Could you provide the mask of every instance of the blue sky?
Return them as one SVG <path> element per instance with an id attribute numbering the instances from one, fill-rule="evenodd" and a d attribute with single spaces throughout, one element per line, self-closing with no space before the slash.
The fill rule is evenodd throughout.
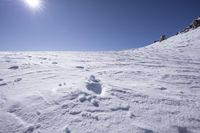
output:
<path id="1" fill-rule="evenodd" d="M 34 11 L 30 9 L 20 0 L 0 0 L 0 51 L 22 51 L 26 50 L 30 51 L 35 50 L 55 50 L 86 51 L 119 50 L 142 47 L 150 44 L 155 40 L 159 39 L 160 35 L 165 34 L 168 36 L 172 36 L 190 24 L 192 20 L 199 16 L 200 16 L 200 0 L 43 0 L 42 10 Z"/>

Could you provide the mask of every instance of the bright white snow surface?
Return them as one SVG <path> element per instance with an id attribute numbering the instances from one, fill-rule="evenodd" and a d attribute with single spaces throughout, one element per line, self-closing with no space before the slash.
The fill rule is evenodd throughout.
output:
<path id="1" fill-rule="evenodd" d="M 143 48 L 132 50 L 109 52 L 0 52 L 0 133 L 84 133 L 179 133 L 200 133 L 200 28 L 183 34 L 172 37 L 162 42 L 158 42 Z"/>

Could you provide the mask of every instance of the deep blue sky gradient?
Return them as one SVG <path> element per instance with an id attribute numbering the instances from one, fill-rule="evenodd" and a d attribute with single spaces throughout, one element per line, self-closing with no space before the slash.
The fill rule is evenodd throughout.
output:
<path id="1" fill-rule="evenodd" d="M 30 51 L 35 50 L 68 50 L 79 51 L 102 50 L 120 50 L 141 47 L 151 44 L 154 40 L 159 39 L 161 34 L 166 34 L 167 36 L 171 36 L 175 34 L 191 23 L 191 21 L 200 15 L 200 0 L 43 0 L 43 9 L 39 11 L 33 11 L 27 8 L 21 0 L 0 0 L 0 52 L 5 50 L 9 51 L 18 50 L 16 51 L 26 50 Z"/>

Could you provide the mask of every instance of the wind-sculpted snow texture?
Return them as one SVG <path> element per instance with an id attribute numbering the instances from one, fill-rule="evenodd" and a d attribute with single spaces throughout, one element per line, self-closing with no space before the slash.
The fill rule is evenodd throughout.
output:
<path id="1" fill-rule="evenodd" d="M 109 52 L 0 52 L 0 133 L 199 133 L 200 131 L 200 29 L 196 29 L 170 38 L 162 42 L 158 42 L 143 48 L 132 50 Z"/>

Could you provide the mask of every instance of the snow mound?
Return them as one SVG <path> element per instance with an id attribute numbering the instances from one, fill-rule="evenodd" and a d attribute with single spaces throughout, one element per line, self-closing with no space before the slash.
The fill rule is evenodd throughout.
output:
<path id="1" fill-rule="evenodd" d="M 86 88 L 91 91 L 95 93 L 96 94 L 101 94 L 102 92 L 102 86 L 99 79 L 98 81 L 94 75 L 91 75 L 89 78 L 88 82 L 86 84 Z"/>

